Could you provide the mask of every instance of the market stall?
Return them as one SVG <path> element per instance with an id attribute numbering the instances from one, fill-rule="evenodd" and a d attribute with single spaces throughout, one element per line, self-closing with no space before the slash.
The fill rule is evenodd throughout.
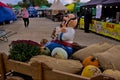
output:
<path id="1" fill-rule="evenodd" d="M 31 4 L 28 8 L 29 16 L 30 17 L 37 17 L 37 11 Z"/>
<path id="2" fill-rule="evenodd" d="M 108 18 L 112 20 L 110 22 L 116 23 L 120 23 L 120 0 L 109 0 L 105 1 L 102 5 L 103 5 L 104 12 L 102 13 L 106 15 L 104 16 L 110 17 Z M 109 14 L 107 13 L 110 12 Z"/>
<path id="3" fill-rule="evenodd" d="M 1 2 L 0 3 L 0 24 L 7 23 L 5 24 L 9 24 L 12 20 L 12 22 L 16 20 L 17 19 L 15 14 L 12 8 L 9 6 Z"/>
<path id="4" fill-rule="evenodd" d="M 38 17 L 47 17 L 48 14 L 49 16 L 49 7 L 44 5 L 41 6 L 37 9 L 38 13 Z"/>
<path id="5" fill-rule="evenodd" d="M 66 5 L 66 9 L 67 8 L 69 12 L 74 12 L 74 8 L 75 4 L 74 3 L 70 3 L 72 4 Z"/>
<path id="6" fill-rule="evenodd" d="M 113 38 L 117 40 L 120 40 L 120 0 L 101 0 L 97 1 L 99 0 L 95 1 L 97 0 L 92 0 L 87 3 L 83 5 L 84 9 L 91 8 L 91 9 L 95 8 L 95 15 L 93 15 L 92 25 L 91 23 L 90 27 L 90 30 L 96 33 L 106 36 Z M 83 15 L 80 21 L 80 28 L 84 29 L 84 15 Z"/>

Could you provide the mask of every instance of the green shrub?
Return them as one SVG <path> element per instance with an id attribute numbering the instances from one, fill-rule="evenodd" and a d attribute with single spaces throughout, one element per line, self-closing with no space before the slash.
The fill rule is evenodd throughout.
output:
<path id="1" fill-rule="evenodd" d="M 29 61 L 31 57 L 35 56 L 40 54 L 40 45 L 36 42 L 29 40 L 18 40 L 16 41 L 12 41 L 10 45 L 10 53 L 9 58 L 15 60 L 24 62 Z"/>

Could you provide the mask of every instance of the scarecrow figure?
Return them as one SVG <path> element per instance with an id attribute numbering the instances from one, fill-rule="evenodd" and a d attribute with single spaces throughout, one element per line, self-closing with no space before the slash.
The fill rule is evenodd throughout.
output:
<path id="1" fill-rule="evenodd" d="M 62 22 L 60 27 L 55 28 L 54 32 L 53 30 L 52 38 L 55 38 L 53 40 L 46 43 L 45 46 L 46 47 L 52 52 L 51 55 L 54 56 L 62 56 L 64 58 L 67 58 L 74 53 L 73 52 L 72 46 L 75 33 L 75 30 L 74 29 L 77 24 L 77 19 L 75 15 L 73 14 L 69 14 L 63 17 L 63 22 Z M 66 57 L 63 55 L 66 55 L 67 53 L 67 56 Z M 55 51 L 58 50 L 58 53 Z M 60 48 L 62 49 L 57 49 Z"/>

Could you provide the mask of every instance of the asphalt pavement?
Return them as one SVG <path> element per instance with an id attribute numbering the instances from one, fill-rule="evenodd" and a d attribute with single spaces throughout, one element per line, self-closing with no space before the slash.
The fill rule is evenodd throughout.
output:
<path id="1" fill-rule="evenodd" d="M 0 41 L 0 52 L 4 52 L 5 54 L 9 54 L 9 43 L 10 45 L 11 41 L 16 40 L 31 40 L 35 41 L 39 43 L 41 40 L 41 39 L 45 38 L 46 39 L 51 40 L 51 36 L 50 38 L 53 29 L 61 24 L 59 23 L 61 22 L 55 22 L 49 19 L 45 18 L 30 18 L 30 24 L 28 28 L 25 28 L 23 24 L 23 20 L 22 19 L 18 19 L 18 20 L 10 24 L 1 25 L 0 27 L 4 29 L 5 29 L 6 32 L 11 31 L 12 33 L 16 33 L 14 34 L 9 36 L 8 38 L 8 42 Z M 89 33 L 84 33 L 84 30 L 77 28 L 79 29 L 75 29 L 76 32 L 74 42 L 80 43 L 79 44 L 84 46 L 88 46 L 92 44 L 102 42 L 106 42 L 112 44 L 116 44 L 114 45 L 120 44 L 120 41 L 115 40 L 107 37 L 96 34 L 91 32 Z"/>

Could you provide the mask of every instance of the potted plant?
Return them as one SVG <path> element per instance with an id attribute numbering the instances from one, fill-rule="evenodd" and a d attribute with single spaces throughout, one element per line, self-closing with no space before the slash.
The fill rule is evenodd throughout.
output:
<path id="1" fill-rule="evenodd" d="M 40 54 L 40 45 L 38 43 L 31 40 L 15 40 L 17 41 L 12 41 L 10 45 L 10 51 L 9 58 L 15 60 L 24 62 L 29 61 L 30 58 L 32 57 Z"/>

